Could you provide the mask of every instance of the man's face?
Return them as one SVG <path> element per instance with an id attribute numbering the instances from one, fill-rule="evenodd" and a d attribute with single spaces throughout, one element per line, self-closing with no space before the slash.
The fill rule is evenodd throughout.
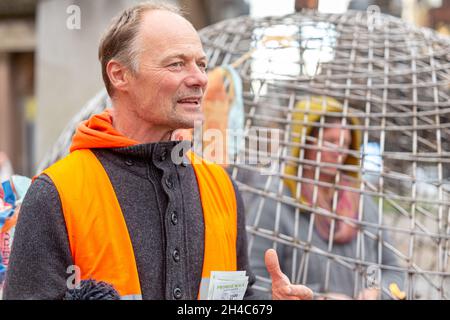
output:
<path id="1" fill-rule="evenodd" d="M 139 65 L 137 74 L 131 77 L 128 89 L 128 93 L 132 101 L 131 110 L 135 112 L 139 118 L 155 126 L 172 129 L 187 128 L 192 128 L 196 120 L 203 120 L 203 114 L 201 110 L 201 101 L 207 85 L 206 64 L 206 58 L 198 34 L 189 22 L 183 18 L 173 13 L 166 11 L 159 10 L 146 13 L 141 24 L 137 44 L 139 51 Z"/>

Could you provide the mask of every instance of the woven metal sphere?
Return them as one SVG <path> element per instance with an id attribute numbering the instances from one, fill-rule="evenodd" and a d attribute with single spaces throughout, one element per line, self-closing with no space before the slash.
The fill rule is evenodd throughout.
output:
<path id="1" fill-rule="evenodd" d="M 307 268 L 318 268 L 308 264 L 307 254 L 323 255 L 327 264 L 319 288 L 326 291 L 333 263 L 350 270 L 354 276 L 353 285 L 361 287 L 360 283 L 367 279 L 367 269 L 373 267 L 379 270 L 400 269 L 406 278 L 403 289 L 408 298 L 448 298 L 450 293 L 448 239 L 449 235 L 450 116 L 450 41 L 427 29 L 419 29 L 391 16 L 350 11 L 343 14 L 320 14 L 311 10 L 297 14 L 257 19 L 243 17 L 225 21 L 203 29 L 201 34 L 211 65 L 235 64 L 244 84 L 245 118 L 246 132 L 253 127 L 275 127 L 281 129 L 280 168 L 276 175 L 262 175 L 252 167 L 238 163 L 230 168 L 250 208 L 248 223 L 250 253 L 255 240 L 259 237 L 272 240 L 274 248 L 280 244 L 297 248 L 303 258 L 292 258 L 291 281 L 308 284 Z M 327 250 L 322 250 L 309 242 L 310 238 L 280 232 L 281 205 L 297 208 L 296 215 L 303 211 L 294 194 L 283 194 L 286 162 L 292 161 L 290 149 L 297 146 L 301 149 L 307 146 L 306 141 L 293 142 L 296 133 L 291 129 L 303 120 L 294 118 L 297 102 L 318 99 L 321 103 L 331 96 L 342 105 L 342 114 L 335 116 L 357 118 L 358 126 L 347 121 L 349 129 L 361 131 L 362 144 L 358 172 L 362 178 L 359 188 L 361 193 L 371 197 L 376 205 L 377 219 L 372 225 L 359 216 L 354 223 L 358 226 L 357 251 L 352 257 L 334 253 L 333 248 L 340 245 L 329 241 Z M 383 265 L 382 256 L 388 250 L 397 257 L 398 266 Z M 272 230 L 266 226 L 261 227 L 258 222 L 264 214 L 271 214 L 273 221 Z M 377 261 L 368 262 L 363 258 L 365 250 L 376 250 Z M 275 200 L 275 213 L 268 212 L 264 204 Z M 364 248 L 364 238 L 374 239 L 375 246 Z M 297 170 L 296 176 L 299 186 L 303 182 L 301 170 Z M 298 159 L 299 167 L 308 163 L 304 159 Z M 391 239 L 390 244 L 383 241 L 388 233 Z M 291 223 L 302 223 L 294 218 Z"/>
<path id="2" fill-rule="evenodd" d="M 280 134 L 276 157 L 277 171 L 268 173 L 243 161 L 232 164 L 227 168 L 241 190 L 247 210 L 248 245 L 251 258 L 257 240 L 270 241 L 272 247 L 290 248 L 290 271 L 287 275 L 292 282 L 309 284 L 308 269 L 322 268 L 323 272 L 315 291 L 319 296 L 327 292 L 333 277 L 333 267 L 348 270 L 354 298 L 367 283 L 371 269 L 379 277 L 387 270 L 395 271 L 404 276 L 403 290 L 408 299 L 448 299 L 450 295 L 450 180 L 450 40 L 428 29 L 414 27 L 397 18 L 381 14 L 351 11 L 341 14 L 320 14 L 314 10 L 284 16 L 253 19 L 246 16 L 228 20 L 207 27 L 200 31 L 210 68 L 231 64 L 243 80 L 244 126 L 246 139 L 250 138 L 252 129 L 266 128 L 277 129 Z M 313 205 L 309 208 L 298 200 L 298 194 L 286 193 L 286 180 L 292 180 L 298 191 L 304 183 L 321 185 L 317 179 L 313 181 L 302 175 L 306 166 L 318 168 L 324 165 L 319 161 L 309 163 L 304 154 L 312 146 L 302 129 L 309 125 L 317 129 L 319 141 L 326 129 L 337 127 L 336 123 L 326 123 L 325 116 L 340 119 L 339 127 L 359 132 L 360 150 L 340 150 L 358 160 L 350 164 L 337 165 L 342 181 L 346 175 L 354 182 L 348 189 L 360 196 L 357 218 L 344 218 L 332 210 L 324 211 Z M 334 226 L 341 220 L 357 229 L 354 252 L 348 255 L 338 248 L 344 244 L 335 243 L 331 235 L 324 250 L 311 240 L 315 216 L 330 217 Z M 66 152 L 77 122 L 102 109 L 106 103 L 106 95 L 103 91 L 87 105 L 77 119 L 70 124 L 41 167 L 53 162 Z M 292 210 L 292 234 L 283 233 L 280 223 L 286 210 Z M 364 203 L 368 198 L 373 204 L 376 219 L 367 222 L 364 217 Z M 257 289 L 266 290 L 271 279 L 258 275 Z M 338 104 L 338 109 L 314 109 L 307 106 L 318 105 Z M 271 215 L 272 227 L 263 226 L 259 223 L 264 215 Z M 380 289 L 386 297 L 392 297 L 392 292 L 386 285 Z M 386 254 L 395 258 L 395 265 L 384 261 Z M 246 143 L 237 158 L 249 153 Z M 309 123 L 308 114 L 316 115 L 319 120 Z M 300 219 L 305 211 L 309 211 L 308 219 Z M 294 230 L 307 230 L 309 234 L 303 235 Z M 347 189 L 339 185 L 334 192 Z M 313 261 L 324 262 L 321 266 L 314 265 Z M 271 201 L 271 212 L 265 207 Z M 365 259 L 372 254 L 376 259 Z"/>

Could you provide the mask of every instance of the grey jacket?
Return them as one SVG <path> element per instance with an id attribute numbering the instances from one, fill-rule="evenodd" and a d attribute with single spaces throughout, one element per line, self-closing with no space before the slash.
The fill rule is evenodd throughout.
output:
<path id="1" fill-rule="evenodd" d="M 94 153 L 103 165 L 111 181 L 124 215 L 135 254 L 143 299 L 196 299 L 201 279 L 204 250 L 204 226 L 203 215 L 195 173 L 189 161 L 176 165 L 171 160 L 170 154 L 173 148 L 178 142 L 164 142 L 112 149 L 93 149 Z M 30 188 L 24 200 L 17 225 L 4 290 L 4 299 L 62 299 L 67 289 L 66 281 L 72 273 L 66 273 L 67 268 L 73 264 L 65 223 L 57 190 L 48 176 L 40 175 Z M 251 289 L 254 279 L 248 264 L 247 244 L 243 201 L 234 183 L 238 210 L 237 255 L 238 270 L 246 270 L 250 278 L 245 298 L 258 298 Z"/>
<path id="2" fill-rule="evenodd" d="M 378 264 L 395 268 L 399 266 L 399 259 L 386 245 L 378 246 L 378 242 L 362 232 L 359 245 L 357 239 L 345 244 L 333 244 L 330 251 L 328 247 L 328 241 L 321 238 L 313 227 L 310 242 L 308 238 L 310 227 L 311 213 L 299 211 L 296 224 L 295 208 L 289 204 L 278 202 L 274 199 L 262 197 L 254 202 L 247 208 L 250 214 L 247 218 L 250 226 L 267 230 L 275 230 L 278 238 L 295 237 L 307 246 L 296 249 L 291 245 L 281 242 L 277 242 L 265 237 L 254 235 L 249 235 L 249 242 L 251 253 L 250 259 L 252 268 L 256 276 L 268 278 L 268 274 L 263 262 L 258 259 L 267 249 L 275 246 L 279 257 L 281 269 L 292 281 L 304 284 L 317 293 L 335 292 L 345 294 L 351 297 L 356 297 L 359 292 L 370 285 L 371 279 L 382 288 L 383 293 L 382 298 L 389 298 L 387 292 L 390 283 L 395 282 L 402 290 L 405 279 L 405 273 L 386 268 L 379 268 Z M 371 197 L 365 195 L 362 221 L 377 224 L 378 220 L 377 207 Z M 273 181 L 267 190 L 276 196 L 280 181 L 278 177 L 273 177 Z M 374 228 L 366 226 L 362 229 L 373 235 L 378 236 L 378 231 Z M 392 245 L 387 232 L 383 230 L 381 234 L 383 241 Z M 282 186 L 282 195 L 292 199 L 288 188 Z M 256 285 L 263 287 L 268 287 L 267 282 L 257 280 Z M 353 261 L 344 258 L 360 260 L 366 263 L 359 266 Z M 260 201 L 263 202 L 260 216 L 258 213 Z M 365 276 L 366 272 L 373 273 L 371 278 Z M 327 265 L 329 265 L 329 276 L 327 280 Z M 344 259 L 334 259 L 334 256 L 340 256 Z M 327 258 L 328 253 L 334 255 Z M 295 258 L 295 268 L 292 267 Z M 277 210 L 279 214 L 277 219 Z"/>

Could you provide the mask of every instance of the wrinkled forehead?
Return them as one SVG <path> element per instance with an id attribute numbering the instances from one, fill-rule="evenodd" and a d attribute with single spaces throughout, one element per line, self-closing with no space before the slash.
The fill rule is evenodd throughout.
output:
<path id="1" fill-rule="evenodd" d="M 193 50 L 203 50 L 200 38 L 196 30 L 189 21 L 177 14 L 168 11 L 160 10 L 154 10 L 145 13 L 139 29 L 139 37 L 143 48 L 154 48 L 160 51 L 167 48 L 181 47 L 186 46 L 186 49 Z"/>

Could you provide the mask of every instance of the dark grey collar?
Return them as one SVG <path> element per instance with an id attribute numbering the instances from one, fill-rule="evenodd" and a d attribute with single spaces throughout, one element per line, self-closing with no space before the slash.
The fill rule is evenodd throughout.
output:
<path id="1" fill-rule="evenodd" d="M 147 160 L 152 159 L 163 160 L 171 158 L 172 153 L 177 154 L 182 158 L 185 158 L 185 154 L 191 147 L 191 142 L 186 140 L 182 141 L 168 141 L 151 143 L 134 145 L 134 146 L 115 148 L 109 149 L 114 153 L 120 154 L 129 157 L 135 158 L 135 160 Z"/>

